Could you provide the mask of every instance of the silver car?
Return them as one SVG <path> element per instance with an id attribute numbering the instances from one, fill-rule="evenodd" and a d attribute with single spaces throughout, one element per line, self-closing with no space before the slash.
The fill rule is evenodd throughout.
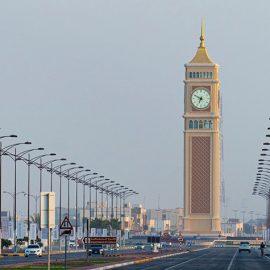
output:
<path id="1" fill-rule="evenodd" d="M 240 243 L 238 251 L 239 249 L 239 253 L 243 251 L 248 251 L 250 254 L 251 250 L 250 243 L 246 241 L 244 242 L 245 241 L 241 242 Z"/>

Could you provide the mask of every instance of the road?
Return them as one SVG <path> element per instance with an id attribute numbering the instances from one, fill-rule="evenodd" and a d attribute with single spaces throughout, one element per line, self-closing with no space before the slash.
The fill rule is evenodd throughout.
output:
<path id="1" fill-rule="evenodd" d="M 24 263 L 41 262 L 47 262 L 48 259 L 46 255 L 41 256 L 43 257 L 31 256 L 30 256 L 26 258 L 22 256 L 8 256 L 0 259 L 0 269 L 1 267 L 2 266 L 6 266 Z M 110 254 L 122 254 L 135 253 L 133 252 L 140 253 L 145 253 L 150 251 L 150 248 L 146 249 L 148 250 L 143 251 L 137 250 L 139 251 L 134 251 L 133 249 L 123 250 L 108 251 L 105 253 Z M 71 253 L 67 253 L 67 259 L 85 259 L 86 257 L 86 253 L 84 252 L 69 252 Z M 51 260 L 63 260 L 64 258 L 64 254 L 54 254 L 56 255 L 51 255 Z M 101 257 L 103 256 L 97 255 L 92 255 L 92 259 L 94 257 Z"/>
<path id="2" fill-rule="evenodd" d="M 251 254 L 244 252 L 239 254 L 237 248 L 210 248 L 208 249 L 184 254 L 162 259 L 150 261 L 151 262 L 137 264 L 119 268 L 114 268 L 117 269 L 122 270 L 126 269 L 131 270 L 176 270 L 180 269 L 191 270 L 198 270 L 202 269 L 213 270 L 250 270 L 248 269 L 257 270 L 270 270 L 270 259 L 266 257 L 261 257 L 258 250 L 252 250 Z"/>

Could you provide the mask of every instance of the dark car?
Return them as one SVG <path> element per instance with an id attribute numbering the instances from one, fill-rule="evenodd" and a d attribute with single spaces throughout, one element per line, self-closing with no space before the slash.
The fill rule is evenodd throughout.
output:
<path id="1" fill-rule="evenodd" d="M 104 255 L 104 250 L 102 246 L 103 245 L 90 245 L 89 251 L 89 255 L 96 254 Z"/>

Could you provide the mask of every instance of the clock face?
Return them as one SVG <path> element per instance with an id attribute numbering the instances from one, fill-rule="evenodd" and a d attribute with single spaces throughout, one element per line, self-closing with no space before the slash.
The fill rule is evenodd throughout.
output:
<path id="1" fill-rule="evenodd" d="M 200 109 L 204 109 L 208 107 L 210 103 L 210 95 L 208 91 L 206 89 L 202 88 L 198 88 L 192 93 L 191 100 L 192 104 L 195 108 Z"/>

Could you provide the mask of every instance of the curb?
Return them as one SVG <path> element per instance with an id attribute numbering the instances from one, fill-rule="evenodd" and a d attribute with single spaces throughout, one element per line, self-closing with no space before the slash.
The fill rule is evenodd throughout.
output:
<path id="1" fill-rule="evenodd" d="M 16 254 L 12 253 L 4 253 L 0 255 L 0 258 L 6 257 L 10 256 L 8 257 L 23 257 L 24 255 L 24 253 L 14 253 Z"/>
<path id="2" fill-rule="evenodd" d="M 104 270 L 111 269 L 119 267 L 127 266 L 135 264 L 138 264 L 155 260 L 165 258 L 179 255 L 188 253 L 191 251 L 183 251 L 185 252 L 181 252 L 170 254 L 154 257 L 152 257 L 144 259 L 137 260 L 128 262 L 116 264 L 106 266 L 95 268 L 87 268 L 90 270 Z M 192 251 L 193 252 L 204 250 L 209 248 L 207 246 L 206 248 L 202 248 Z"/>

